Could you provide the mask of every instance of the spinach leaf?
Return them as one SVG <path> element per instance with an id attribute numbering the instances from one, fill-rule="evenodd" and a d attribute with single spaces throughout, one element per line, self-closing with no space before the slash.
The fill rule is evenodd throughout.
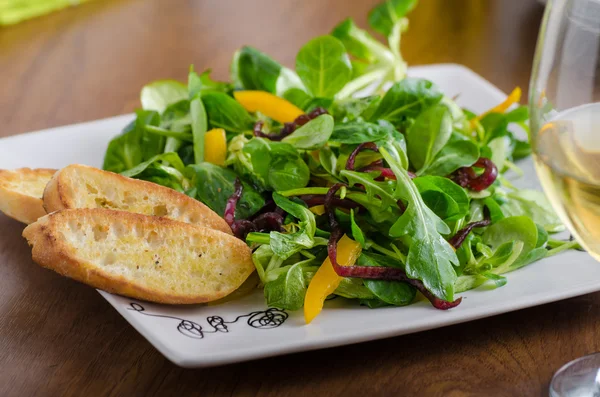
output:
<path id="1" fill-rule="evenodd" d="M 358 27 L 351 18 L 347 18 L 334 28 L 331 34 L 342 42 L 349 54 L 358 59 L 372 63 L 378 60 L 385 62 L 389 62 L 393 61 L 393 55 L 389 49 L 373 37 L 366 31 Z"/>
<path id="2" fill-rule="evenodd" d="M 487 145 L 491 151 L 491 156 L 490 160 L 495 164 L 500 174 L 504 168 L 504 165 L 510 155 L 512 151 L 512 142 L 509 136 L 500 136 L 489 141 Z"/>
<path id="3" fill-rule="evenodd" d="M 244 46 L 234 54 L 233 60 L 231 66 L 231 78 L 236 88 L 248 90 L 261 90 L 270 92 L 280 96 L 290 88 L 297 88 L 304 91 L 304 86 L 294 71 L 284 67 L 266 54 L 252 47 Z"/>
<path id="4" fill-rule="evenodd" d="M 455 221 L 463 218 L 469 214 L 469 198 L 465 190 L 451 180 L 447 178 L 436 176 L 424 176 L 413 179 L 413 181 L 421 194 L 424 201 L 432 211 L 446 221 Z M 443 208 L 437 207 L 441 204 Z"/>
<path id="5" fill-rule="evenodd" d="M 158 154 L 162 153 L 164 145 L 164 137 L 149 133 L 145 129 L 146 125 L 158 126 L 160 123 L 160 117 L 156 111 L 152 111 L 138 110 L 136 120 L 125 128 L 122 134 L 116 137 L 111 140 L 105 154 L 103 169 L 118 173 L 125 171 Z"/>
<path id="6" fill-rule="evenodd" d="M 254 170 L 250 154 L 244 150 L 245 145 L 250 141 L 243 134 L 239 134 L 231 139 L 228 145 L 228 150 L 229 154 L 225 164 L 228 166 L 232 166 L 234 170 L 237 174 L 250 181 L 258 190 L 263 191 L 267 189 L 267 182 Z"/>
<path id="7" fill-rule="evenodd" d="M 264 293 L 268 307 L 275 307 L 288 310 L 298 310 L 303 306 L 307 285 L 302 267 L 303 263 L 300 262 L 291 266 L 287 272 L 281 274 L 274 280 L 266 283 L 264 287 Z"/>
<path id="8" fill-rule="evenodd" d="M 402 121 L 407 117 L 414 118 L 427 109 L 441 101 L 443 94 L 439 87 L 430 81 L 424 79 L 407 77 L 401 81 L 394 84 L 386 93 L 374 114 L 371 116 L 370 120 L 385 119 L 396 125 Z"/>
<path id="9" fill-rule="evenodd" d="M 298 225 L 298 230 L 293 233 L 286 234 L 274 231 L 270 232 L 270 245 L 273 252 L 281 258 L 285 260 L 294 254 L 302 250 L 312 248 L 315 243 L 314 235 L 316 231 L 316 223 L 314 215 L 309 209 L 282 196 L 277 193 L 273 193 L 273 199 L 278 206 L 292 216 L 299 220 Z"/>
<path id="10" fill-rule="evenodd" d="M 396 130 L 389 123 L 381 122 L 378 124 L 357 120 L 344 123 L 340 123 L 335 125 L 329 141 L 344 144 L 359 144 L 365 142 L 372 142 L 382 140 L 386 138 Z"/>
<path id="11" fill-rule="evenodd" d="M 364 119 L 369 119 L 378 106 L 382 98 L 378 96 L 366 96 L 368 97 L 356 98 L 350 98 L 339 100 L 334 102 L 332 108 L 332 113 L 337 121 L 346 122 L 355 120 L 360 117 Z"/>
<path id="12" fill-rule="evenodd" d="M 505 217 L 503 212 L 500 206 L 497 201 L 491 196 L 484 199 L 483 199 L 483 203 L 488 209 L 490 213 L 491 223 L 495 223 L 504 218 Z"/>
<path id="13" fill-rule="evenodd" d="M 174 131 L 179 131 L 184 128 L 190 126 L 192 122 L 190 112 L 190 101 L 186 99 L 179 101 L 174 103 L 170 105 L 165 109 L 161 115 L 161 122 L 160 126 L 163 128 L 170 129 Z"/>
<path id="14" fill-rule="evenodd" d="M 188 84 L 189 98 L 192 99 L 199 93 L 202 91 L 208 91 L 206 90 L 217 91 L 227 93 L 231 92 L 233 88 L 231 84 L 229 83 L 215 81 L 210 77 L 211 69 L 206 70 L 199 75 L 194 71 L 193 65 L 192 65 L 189 72 L 188 79 Z"/>
<path id="15" fill-rule="evenodd" d="M 282 141 L 288 143 L 301 150 L 316 150 L 322 148 L 327 142 L 332 134 L 334 126 L 334 122 L 333 117 L 327 114 L 323 114 L 310 121 L 294 131 L 293 133 L 283 139 Z"/>
<path id="16" fill-rule="evenodd" d="M 329 108 L 334 101 L 330 98 L 317 98 L 313 97 L 307 93 L 303 90 L 296 88 L 291 88 L 283 93 L 283 98 L 294 104 L 301 109 L 308 113 L 317 107 Z"/>
<path id="17" fill-rule="evenodd" d="M 296 71 L 304 84 L 313 95 L 317 97 L 332 98 L 350 80 L 352 73 L 352 68 L 347 54 L 343 44 L 336 37 L 326 35 L 315 38 L 310 41 L 301 48 L 296 58 Z"/>
<path id="18" fill-rule="evenodd" d="M 427 167 L 431 164 L 436 156 L 448 141 L 452 132 L 452 122 L 448 108 L 442 105 L 438 105 L 430 108 L 419 115 L 412 126 L 409 129 L 406 136 L 407 140 L 407 151 L 411 164 L 417 171 Z"/>
<path id="19" fill-rule="evenodd" d="M 157 155 L 149 160 L 139 164 L 131 169 L 121 173 L 123 176 L 135 178 L 155 183 L 182 192 L 189 186 L 189 181 L 183 176 L 184 166 L 177 153 L 171 152 Z"/>
<path id="20" fill-rule="evenodd" d="M 151 83 L 143 87 L 140 94 L 140 101 L 144 110 L 155 111 L 160 114 L 170 105 L 185 99 L 188 99 L 188 91 L 184 84 L 174 80 L 160 80 Z"/>
<path id="21" fill-rule="evenodd" d="M 488 143 L 492 140 L 496 138 L 509 135 L 512 137 L 512 133 L 508 130 L 508 126 L 509 122 L 504 114 L 498 113 L 493 112 L 486 115 L 480 120 L 480 123 L 483 128 L 485 133 L 484 136 L 483 143 Z"/>
<path id="22" fill-rule="evenodd" d="M 512 216 L 503 219 L 488 227 L 482 235 L 482 241 L 493 248 L 497 248 L 504 243 L 518 241 L 523 242 L 523 247 L 521 253 L 512 266 L 516 266 L 520 267 L 526 260 L 527 255 L 536 247 L 538 239 L 538 230 L 536 225 L 529 217 L 523 216 Z"/>
<path id="23" fill-rule="evenodd" d="M 362 279 L 357 278 L 343 278 L 333 294 L 349 299 L 365 299 L 369 300 L 377 298 L 364 284 Z"/>
<path id="24" fill-rule="evenodd" d="M 405 266 L 408 277 L 421 280 L 426 288 L 436 296 L 447 301 L 454 301 L 454 285 L 457 275 L 452 265 L 458 265 L 458 259 L 453 249 L 441 234 L 449 234 L 450 230 L 446 224 L 426 206 L 417 188 L 406 171 L 400 165 L 385 149 L 380 149 L 381 153 L 393 171 L 397 179 L 394 195 L 397 199 L 405 200 L 408 204 L 404 213 L 398 218 L 390 229 L 389 234 L 391 238 L 402 237 L 408 241 L 409 249 Z"/>
<path id="25" fill-rule="evenodd" d="M 169 152 L 167 153 L 159 154 L 146 161 L 141 163 L 134 167 L 128 170 L 121 172 L 121 175 L 128 177 L 136 177 L 141 174 L 146 170 L 152 165 L 159 162 L 165 162 L 181 174 L 184 172 L 184 165 L 178 154 L 173 152 Z"/>
<path id="26" fill-rule="evenodd" d="M 190 111 L 192 123 L 193 146 L 195 163 L 198 164 L 204 162 L 204 141 L 207 130 L 207 118 L 206 111 L 201 98 L 197 95 L 190 103 Z"/>
<path id="27" fill-rule="evenodd" d="M 295 148 L 291 144 L 283 142 L 275 142 L 260 138 L 254 138 L 245 144 L 242 151 L 250 156 L 253 171 L 271 190 L 278 191 L 288 190 L 305 187 L 308 183 L 310 178 L 310 170 Z"/>
<path id="28" fill-rule="evenodd" d="M 273 257 L 274 254 L 269 244 L 261 244 L 252 254 L 252 260 L 261 281 L 261 283 L 265 284 L 267 283 L 266 274 L 268 265 Z"/>
<path id="29" fill-rule="evenodd" d="M 222 128 L 229 132 L 233 132 L 240 133 L 252 129 L 253 120 L 247 111 L 233 98 L 225 93 L 213 91 L 203 92 L 201 98 L 206 110 L 206 112 L 211 128 Z"/>
<path id="30" fill-rule="evenodd" d="M 513 160 L 517 160 L 522 159 L 527 157 L 532 154 L 532 149 L 530 143 L 526 141 L 522 141 L 517 139 L 515 139 L 512 155 Z"/>
<path id="31" fill-rule="evenodd" d="M 529 189 L 522 189 L 508 193 L 506 202 L 501 207 L 503 213 L 507 216 L 517 216 L 522 215 L 527 216 L 532 219 L 535 223 L 543 227 L 546 231 L 551 233 L 563 231 L 565 227 L 552 208 L 548 200 L 543 192 Z"/>
<path id="32" fill-rule="evenodd" d="M 382 301 L 388 304 L 398 306 L 404 306 L 410 304 L 414 299 L 416 295 L 416 289 L 409 284 L 401 282 L 380 280 L 372 280 L 366 279 L 362 282 L 374 295 Z M 381 255 L 370 253 L 368 254 L 363 252 L 359 257 L 357 261 L 357 265 L 362 266 L 374 266 L 403 267 L 391 259 Z"/>
<path id="33" fill-rule="evenodd" d="M 417 175 L 424 175 L 445 176 L 449 175 L 460 168 L 470 166 L 476 162 L 479 157 L 479 149 L 476 144 L 469 140 L 451 142 L 444 146 L 428 166 L 417 171 Z"/>
<path id="34" fill-rule="evenodd" d="M 368 20 L 371 27 L 378 32 L 386 36 L 390 36 L 395 25 L 407 14 L 415 8 L 418 2 L 417 0 L 387 0 L 376 7 L 369 13 Z"/>
<path id="35" fill-rule="evenodd" d="M 197 199 L 205 204 L 219 215 L 223 216 L 227 200 L 235 191 L 234 185 L 235 181 L 238 176 L 231 170 L 208 163 L 204 162 L 199 164 L 189 165 L 185 171 L 186 176 L 191 180 L 192 186 L 196 187 L 195 196 Z M 265 205 L 265 199 L 253 187 L 242 180 L 243 192 L 236 209 L 236 219 L 246 219 L 253 215 Z"/>

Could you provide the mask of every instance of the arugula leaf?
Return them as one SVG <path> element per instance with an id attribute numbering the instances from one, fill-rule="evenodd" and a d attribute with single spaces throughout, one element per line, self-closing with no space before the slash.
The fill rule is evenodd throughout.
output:
<path id="1" fill-rule="evenodd" d="M 352 68 L 344 46 L 339 40 L 332 36 L 325 35 L 315 38 L 310 41 L 301 48 L 296 58 L 296 71 L 304 84 L 313 95 L 317 97 L 331 98 L 349 81 L 352 75 Z"/>
<path id="2" fill-rule="evenodd" d="M 398 306 L 404 306 L 410 304 L 414 299 L 416 295 L 416 289 L 407 283 L 392 281 L 364 279 L 363 283 L 374 295 L 382 301 L 388 304 Z M 398 263 L 393 260 L 382 255 L 372 253 L 368 253 L 363 252 L 359 257 L 357 261 L 357 266 L 374 266 L 403 267 Z"/>
<path id="3" fill-rule="evenodd" d="M 136 120 L 127 126 L 124 130 L 122 134 L 112 139 L 109 144 L 104 158 L 103 169 L 117 173 L 125 171 L 146 160 L 150 159 L 157 154 L 161 153 L 164 146 L 164 137 L 149 133 L 145 129 L 146 125 L 158 126 L 160 123 L 160 117 L 156 111 L 137 110 L 136 113 Z"/>
<path id="4" fill-rule="evenodd" d="M 191 180 L 192 186 L 196 187 L 194 196 L 218 214 L 223 216 L 227 200 L 235 191 L 234 185 L 235 181 L 238 177 L 235 172 L 226 168 L 220 167 L 210 163 L 203 162 L 199 164 L 189 165 L 185 171 L 186 176 Z M 265 205 L 265 199 L 250 185 L 242 180 L 243 192 L 240 200 L 236 208 L 236 219 L 246 219 L 253 215 Z"/>
<path id="5" fill-rule="evenodd" d="M 390 36 L 395 25 L 399 23 L 403 17 L 415 8 L 418 3 L 418 0 L 387 0 L 376 7 L 369 13 L 368 20 L 371 27 L 378 32 L 386 36 Z"/>
<path id="6" fill-rule="evenodd" d="M 359 242 L 363 249 L 366 245 L 365 238 L 364 234 L 356 222 L 355 217 L 354 209 L 351 209 L 350 214 L 352 235 L 355 241 Z"/>
<path id="7" fill-rule="evenodd" d="M 188 91 L 184 84 L 174 80 L 158 80 L 160 81 L 155 81 L 143 87 L 140 94 L 140 101 L 144 110 L 155 111 L 161 114 L 170 105 L 185 99 L 188 99 Z"/>
<path id="8" fill-rule="evenodd" d="M 292 233 L 286 234 L 274 231 L 270 232 L 270 245 L 273 252 L 281 258 L 285 260 L 294 254 L 302 250 L 312 248 L 315 243 L 314 235 L 316 231 L 316 223 L 314 215 L 309 209 L 282 196 L 277 193 L 273 193 L 273 199 L 277 206 L 281 208 L 289 214 L 299 220 L 298 225 L 298 231 Z"/>
<path id="9" fill-rule="evenodd" d="M 448 301 L 454 301 L 454 285 L 457 275 L 452 265 L 458 265 L 458 259 L 452 247 L 441 235 L 450 233 L 448 226 L 426 206 L 417 188 L 410 178 L 408 174 L 395 159 L 394 160 L 384 148 L 379 150 L 392 169 L 397 179 L 394 195 L 398 199 L 402 199 L 408 202 L 406 210 L 396 221 L 390 229 L 389 235 L 394 238 L 404 236 L 405 239 L 410 240 L 406 264 L 406 272 L 409 277 L 421 280 L 427 289 L 439 298 Z"/>
<path id="10" fill-rule="evenodd" d="M 275 191 L 282 191 L 305 187 L 308 184 L 310 176 L 310 170 L 295 148 L 291 144 L 283 142 L 275 142 L 262 138 L 254 138 L 245 144 L 242 150 L 250 156 L 253 172 L 265 182 L 268 188 Z"/>
<path id="11" fill-rule="evenodd" d="M 357 120 L 344 123 L 339 123 L 334 126 L 333 132 L 329 140 L 333 142 L 344 144 L 359 144 L 365 142 L 372 142 L 382 140 L 386 138 L 393 133 L 394 129 L 390 124 L 380 121 L 379 124 Z"/>
<path id="12" fill-rule="evenodd" d="M 296 130 L 291 134 L 283 139 L 282 141 L 288 143 L 301 150 L 316 150 L 322 148 L 327 142 L 332 134 L 334 127 L 333 117 L 327 114 L 323 114 L 311 120 Z"/>
<path id="13" fill-rule="evenodd" d="M 274 280 L 266 283 L 264 287 L 264 293 L 268 307 L 275 307 L 288 310 L 299 310 L 304 304 L 304 297 L 306 293 L 307 285 L 302 267 L 303 261 L 291 266 L 287 272 L 281 274 Z"/>
<path id="14" fill-rule="evenodd" d="M 233 98 L 225 93 L 213 91 L 203 92 L 201 98 L 206 110 L 207 117 L 211 128 L 222 128 L 229 132 L 233 132 L 240 133 L 246 131 L 251 130 L 253 122 L 252 118 L 242 105 Z"/>
<path id="15" fill-rule="evenodd" d="M 425 176 L 412 179 L 418 189 L 425 203 L 439 216 L 447 221 L 455 221 L 463 218 L 469 214 L 469 198 L 465 190 L 451 180 L 447 178 L 435 176 Z M 440 201 L 449 203 L 442 212 L 436 208 L 436 204 Z"/>
<path id="16" fill-rule="evenodd" d="M 248 90 L 262 90 L 281 96 L 290 88 L 297 88 L 304 91 L 305 89 L 301 81 L 295 72 L 289 69 L 284 67 L 266 54 L 252 47 L 244 46 L 234 54 L 231 66 L 231 78 L 236 88 Z"/>
<path id="17" fill-rule="evenodd" d="M 192 122 L 191 126 L 192 126 L 193 144 L 195 164 L 198 164 L 204 161 L 204 140 L 207 129 L 207 114 L 201 98 L 197 95 L 190 103 L 190 111 Z"/>
<path id="18" fill-rule="evenodd" d="M 407 151 L 411 164 L 417 171 L 427 167 L 431 164 L 436 156 L 447 143 L 452 132 L 452 123 L 449 111 L 444 105 L 437 105 L 423 112 L 416 118 L 415 122 L 409 129 L 406 136 L 407 140 Z"/>
<path id="19" fill-rule="evenodd" d="M 478 145 L 469 140 L 451 142 L 444 146 L 429 165 L 417 171 L 417 175 L 424 175 L 445 176 L 449 175 L 461 167 L 468 167 L 475 163 L 480 156 Z"/>
<path id="20" fill-rule="evenodd" d="M 346 170 L 341 170 L 339 176 L 347 180 L 350 186 L 361 185 L 363 186 L 369 199 L 379 198 L 381 201 L 380 206 L 384 209 L 391 206 L 396 206 L 397 199 L 394 194 L 394 181 L 375 181 L 375 178 L 379 176 L 379 174 L 374 172 L 370 173 L 359 172 Z"/>
<path id="21" fill-rule="evenodd" d="M 374 114 L 371 116 L 370 120 L 385 119 L 396 125 L 405 119 L 406 117 L 415 118 L 424 111 L 440 102 L 443 97 L 443 94 L 439 87 L 430 81 L 418 78 L 407 77 L 401 81 L 394 84 L 386 93 Z"/>

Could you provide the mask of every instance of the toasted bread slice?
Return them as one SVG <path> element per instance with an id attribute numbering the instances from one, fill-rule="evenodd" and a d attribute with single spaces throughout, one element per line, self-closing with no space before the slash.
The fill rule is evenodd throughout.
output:
<path id="1" fill-rule="evenodd" d="M 45 189 L 43 197 L 44 207 L 48 213 L 64 209 L 85 208 L 103 208 L 127 211 L 147 215 L 162 216 L 176 220 L 206 227 L 232 234 L 231 229 L 223 219 L 204 204 L 172 189 L 149 182 L 130 178 L 110 172 L 87 166 L 74 164 L 66 167 L 58 171 L 50 181 Z"/>
<path id="2" fill-rule="evenodd" d="M 222 298 L 238 288 L 254 270 L 250 249 L 244 242 L 230 235 L 212 229 L 168 219 L 106 209 L 74 209 L 55 212 L 40 219 L 26 228 L 22 234 L 31 246 L 33 260 L 42 266 L 102 290 L 147 301 L 170 304 L 187 304 L 207 302 Z"/>
<path id="3" fill-rule="evenodd" d="M 0 210 L 8 216 L 18 221 L 28 224 L 35 222 L 39 218 L 43 216 L 47 213 L 43 207 L 42 198 L 43 192 L 45 187 L 56 171 L 52 169 L 38 169 L 22 168 L 13 170 L 0 170 Z"/>

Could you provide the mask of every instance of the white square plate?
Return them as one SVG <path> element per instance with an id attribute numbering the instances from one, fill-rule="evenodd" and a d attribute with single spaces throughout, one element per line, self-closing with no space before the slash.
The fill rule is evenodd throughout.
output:
<path id="1" fill-rule="evenodd" d="M 289 313 L 267 308 L 261 290 L 241 299 L 216 306 L 167 306 L 147 303 L 100 292 L 117 310 L 129 322 L 163 354 L 176 364 L 186 367 L 206 367 L 283 354 L 348 344 L 411 333 L 481 318 L 600 290 L 600 265 L 584 252 L 570 251 L 533 264 L 509 274 L 507 285 L 497 289 L 480 288 L 461 294 L 464 298 L 461 305 L 449 311 L 437 311 L 425 300 L 406 307 L 370 309 L 338 299 L 326 303 L 324 311 L 309 326 L 305 325 L 301 311 Z M 73 163 L 101 166 L 107 143 L 133 118 L 132 114 L 0 139 L 0 168 L 35 167 L 60 167 Z M 459 104 L 476 112 L 482 112 L 502 101 L 506 96 L 497 88 L 470 70 L 461 66 L 445 64 L 411 68 L 408 75 L 430 79 L 439 85 L 449 97 L 457 95 Z M 521 163 L 526 176 L 515 182 L 518 186 L 539 187 L 531 160 Z"/>

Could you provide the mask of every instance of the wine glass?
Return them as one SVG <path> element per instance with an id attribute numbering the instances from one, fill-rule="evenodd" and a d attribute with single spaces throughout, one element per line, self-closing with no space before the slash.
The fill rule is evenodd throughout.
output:
<path id="1" fill-rule="evenodd" d="M 548 0 L 543 22 L 540 30 L 531 79 L 529 104 L 530 108 L 531 140 L 537 172 L 543 187 L 557 213 L 581 245 L 596 259 L 600 261 L 600 0 Z M 550 392 L 552 396 L 600 396 L 600 352 L 568 363 L 556 373 L 551 383 Z"/>

